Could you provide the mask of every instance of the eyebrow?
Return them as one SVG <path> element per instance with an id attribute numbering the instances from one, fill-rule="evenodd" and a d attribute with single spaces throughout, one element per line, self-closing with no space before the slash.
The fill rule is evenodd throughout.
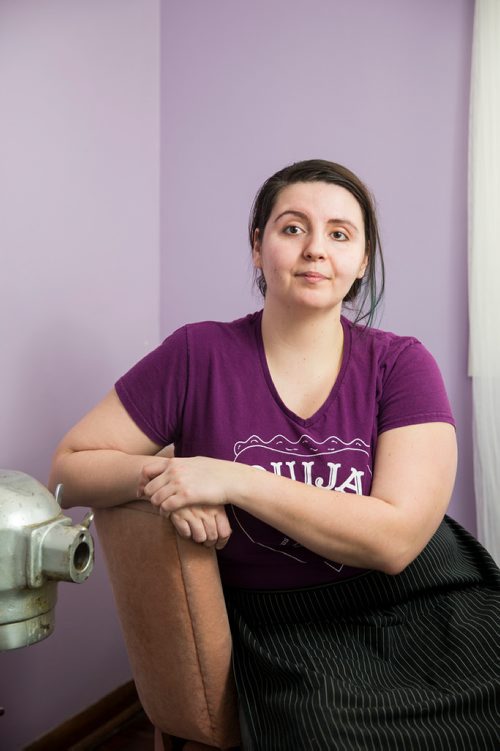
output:
<path id="1" fill-rule="evenodd" d="M 353 230 L 358 231 L 358 226 L 349 220 L 350 219 L 339 217 L 335 217 L 328 220 L 327 224 L 339 224 L 346 225 L 352 228 Z M 279 219 L 288 214 L 294 215 L 299 217 L 305 221 L 309 221 L 309 217 L 305 213 L 298 210 L 290 209 L 284 211 L 279 215 L 278 215 L 274 221 L 275 224 Z"/>

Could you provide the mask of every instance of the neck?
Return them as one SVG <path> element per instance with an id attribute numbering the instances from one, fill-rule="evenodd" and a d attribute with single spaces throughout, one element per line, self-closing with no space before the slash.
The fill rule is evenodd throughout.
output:
<path id="1" fill-rule="evenodd" d="M 340 306 L 328 312 L 315 310 L 299 311 L 275 309 L 270 302 L 266 301 L 263 312 L 262 325 L 262 333 L 266 354 L 277 354 L 287 351 L 292 352 L 301 357 L 324 359 L 325 354 L 338 352 L 342 349 L 343 341 L 343 331 L 340 319 Z"/>

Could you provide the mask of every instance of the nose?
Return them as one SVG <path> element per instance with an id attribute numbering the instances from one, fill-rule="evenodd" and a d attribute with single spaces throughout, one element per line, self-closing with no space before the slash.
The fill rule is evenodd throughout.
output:
<path id="1" fill-rule="evenodd" d="M 326 252 L 324 246 L 324 239 L 317 233 L 311 233 L 308 237 L 303 249 L 303 255 L 306 260 L 320 260 L 326 258 Z"/>

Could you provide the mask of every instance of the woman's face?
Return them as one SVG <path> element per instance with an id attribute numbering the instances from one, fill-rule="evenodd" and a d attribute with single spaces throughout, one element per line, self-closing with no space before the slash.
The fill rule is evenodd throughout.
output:
<path id="1" fill-rule="evenodd" d="M 299 182 L 288 186 L 280 192 L 261 238 L 256 231 L 253 249 L 253 262 L 255 267 L 262 270 L 267 284 L 266 304 L 279 304 L 289 308 L 299 306 L 329 310 L 341 307 L 342 301 L 355 280 L 362 277 L 367 265 L 364 224 L 361 207 L 353 195 L 343 187 L 323 182 Z"/>

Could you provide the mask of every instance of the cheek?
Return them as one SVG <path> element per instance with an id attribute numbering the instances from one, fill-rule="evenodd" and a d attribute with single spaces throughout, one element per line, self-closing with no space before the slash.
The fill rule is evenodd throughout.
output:
<path id="1" fill-rule="evenodd" d="M 362 276 L 365 270 L 367 263 L 364 258 L 364 255 L 360 253 L 349 254 L 339 254 L 336 259 L 336 264 L 337 272 L 347 277 L 355 277 Z"/>
<path id="2" fill-rule="evenodd" d="M 254 265 L 261 270 L 267 275 L 272 275 L 278 273 L 283 266 L 286 265 L 286 255 L 281 252 L 279 247 L 277 247 L 271 243 L 267 243 L 265 247 L 260 249 L 259 253 L 254 253 Z"/>
<path id="3" fill-rule="evenodd" d="M 360 263 L 358 259 L 354 259 L 348 256 L 342 257 L 337 258 L 335 265 L 336 273 L 341 276 L 346 278 L 355 277 L 358 272 L 360 267 Z"/>
<path id="4" fill-rule="evenodd" d="M 286 257 L 283 257 L 278 254 L 274 254 L 273 256 L 267 258 L 266 271 L 269 276 L 273 276 L 277 278 L 290 273 L 290 263 Z"/>

